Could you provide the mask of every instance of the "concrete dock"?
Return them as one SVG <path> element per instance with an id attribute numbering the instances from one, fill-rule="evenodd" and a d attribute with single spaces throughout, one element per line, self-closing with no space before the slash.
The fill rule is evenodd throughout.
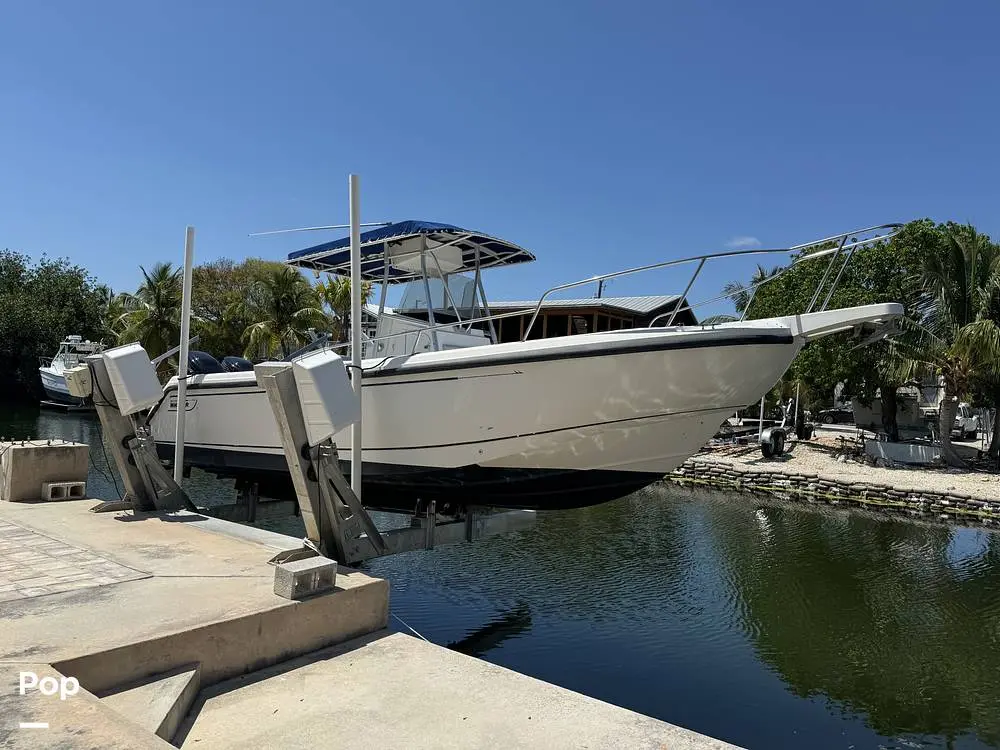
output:
<path id="1" fill-rule="evenodd" d="M 190 513 L 92 513 L 93 499 L 51 503 L 0 503 L 0 665 L 5 685 L 0 696 L 0 746 L 19 748 L 241 748 L 245 747 L 514 748 L 732 748 L 727 744 L 388 629 L 389 583 L 341 566 L 335 591 L 296 602 L 274 594 L 274 568 L 267 561 L 278 551 L 301 547 L 300 540 Z"/>

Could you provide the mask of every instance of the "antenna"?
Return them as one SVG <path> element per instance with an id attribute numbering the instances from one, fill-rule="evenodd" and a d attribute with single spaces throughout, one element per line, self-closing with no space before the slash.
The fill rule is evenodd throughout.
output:
<path id="1" fill-rule="evenodd" d="M 297 228 L 274 230 L 251 233 L 248 236 L 252 237 L 288 233 L 316 231 L 321 231 L 339 229 L 351 229 L 351 224 L 333 225 Z M 394 222 L 371 222 L 369 223 L 363 223 L 358 226 L 362 227 L 378 227 L 391 225 Z"/>

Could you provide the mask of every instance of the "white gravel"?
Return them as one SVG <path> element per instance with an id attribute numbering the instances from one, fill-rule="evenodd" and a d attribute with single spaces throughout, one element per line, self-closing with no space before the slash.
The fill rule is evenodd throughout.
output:
<path id="1" fill-rule="evenodd" d="M 836 453 L 804 441 L 790 444 L 786 454 L 777 459 L 763 459 L 758 446 L 711 447 L 694 456 L 691 460 L 733 465 L 745 470 L 762 472 L 815 475 L 831 481 L 846 482 L 869 482 L 905 491 L 952 492 L 971 495 L 979 499 L 1000 500 L 1000 475 L 950 469 L 899 466 L 892 468 L 874 467 L 855 460 L 838 461 Z"/>

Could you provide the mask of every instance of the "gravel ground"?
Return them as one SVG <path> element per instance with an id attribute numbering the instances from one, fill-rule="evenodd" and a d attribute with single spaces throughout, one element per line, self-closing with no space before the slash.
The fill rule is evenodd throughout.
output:
<path id="1" fill-rule="evenodd" d="M 891 468 L 877 467 L 849 458 L 839 462 L 837 452 L 839 444 L 830 440 L 815 441 L 797 442 L 790 445 L 786 454 L 777 459 L 763 459 L 757 445 L 710 447 L 693 457 L 694 460 L 715 462 L 732 465 L 751 471 L 817 475 L 824 479 L 842 482 L 869 482 L 908 491 L 954 492 L 968 494 L 980 499 L 1000 500 L 1000 475 L 952 469 L 899 466 Z"/>

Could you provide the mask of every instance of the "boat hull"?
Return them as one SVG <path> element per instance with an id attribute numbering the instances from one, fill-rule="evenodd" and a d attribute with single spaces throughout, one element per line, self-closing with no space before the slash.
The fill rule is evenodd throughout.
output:
<path id="1" fill-rule="evenodd" d="M 757 329 L 751 331 L 653 330 L 587 335 L 414 356 L 392 363 L 367 362 L 363 390 L 363 501 L 368 507 L 411 511 L 419 502 L 536 509 L 578 507 L 618 498 L 660 479 L 704 445 L 733 411 L 760 398 L 785 371 L 801 345 L 783 328 Z M 192 377 L 187 390 L 185 463 L 223 475 L 259 482 L 262 494 L 282 496 L 292 490 L 270 403 L 250 372 Z M 161 456 L 172 456 L 177 394 L 168 386 L 164 399 L 149 419 Z M 345 468 L 350 463 L 350 430 L 334 436 Z"/>
<path id="2" fill-rule="evenodd" d="M 39 371 L 43 389 L 47 397 L 51 400 L 62 404 L 71 405 L 82 405 L 85 400 L 70 394 L 63 375 L 50 368 L 42 367 Z"/>

